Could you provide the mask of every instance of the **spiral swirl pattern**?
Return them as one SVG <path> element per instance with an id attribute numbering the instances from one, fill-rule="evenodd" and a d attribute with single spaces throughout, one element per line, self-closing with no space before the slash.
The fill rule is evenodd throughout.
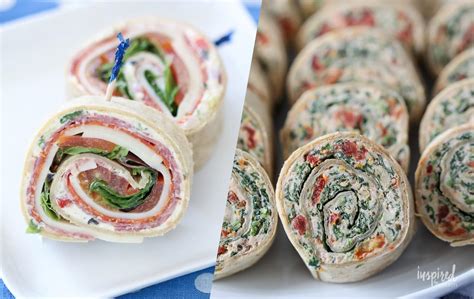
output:
<path id="1" fill-rule="evenodd" d="M 380 86 L 363 83 L 351 83 L 323 86 L 309 90 L 303 94 L 290 111 L 281 134 L 286 158 L 295 150 L 317 137 L 330 133 L 345 131 L 355 131 L 385 147 L 399 163 L 406 172 L 408 168 L 410 152 L 407 144 L 408 140 L 408 113 L 403 100 L 397 93 Z"/>
<path id="2" fill-rule="evenodd" d="M 474 47 L 474 3 L 470 0 L 460 0 L 458 1 L 453 1 L 444 5 L 430 21 L 428 28 L 428 35 L 427 40 L 428 44 L 427 51 L 427 58 L 432 70 L 435 74 L 439 74 L 442 70 L 444 66 L 448 64 L 456 55 L 467 49 Z"/>
<path id="3" fill-rule="evenodd" d="M 219 245 L 215 275 L 217 279 L 233 274 L 250 266 L 260 259 L 271 245 L 276 234 L 277 222 L 277 214 L 275 206 L 273 188 L 269 179 L 265 172 L 252 155 L 237 149 L 234 161 L 231 179 Z"/>
<path id="4" fill-rule="evenodd" d="M 117 77 L 115 95 L 141 102 L 165 114 L 184 130 L 187 137 L 193 145 L 196 168 L 200 168 L 209 158 L 221 127 L 220 109 L 226 87 L 226 74 L 216 48 L 205 36 L 190 26 L 172 21 L 166 21 L 149 18 L 144 18 L 117 26 L 112 30 L 101 35 L 78 52 L 71 61 L 68 72 L 68 84 L 69 92 L 72 96 L 93 95 L 104 95 L 113 63 L 114 52 L 116 45 L 115 35 L 120 32 L 130 40 L 130 45 L 124 55 L 123 65 Z"/>
<path id="5" fill-rule="evenodd" d="M 92 96 L 73 100 L 41 129 L 34 141 L 27 156 L 22 191 L 22 207 L 30 231 L 55 239 L 70 241 L 85 241 L 97 238 L 109 241 L 126 242 L 139 242 L 145 237 L 161 235 L 174 228 L 186 209 L 190 191 L 190 180 L 193 174 L 191 149 L 182 131 L 172 121 L 151 109 L 126 99 L 114 98 L 109 103 L 100 98 Z M 159 128 L 152 124 L 155 120 L 160 122 Z"/>
<path id="6" fill-rule="evenodd" d="M 420 125 L 420 132 L 419 141 L 420 151 L 423 152 L 430 142 L 443 132 L 450 128 L 470 122 L 474 122 L 474 77 L 457 82 L 446 88 L 431 101 L 424 115 Z"/>
<path id="7" fill-rule="evenodd" d="M 416 53 L 420 53 L 424 48 L 424 22 L 422 17 L 412 5 L 392 3 L 381 1 L 353 1 L 344 5 L 332 5 L 327 6 L 309 18 L 303 25 L 298 34 L 298 43 L 300 48 L 312 40 L 328 32 L 346 27 L 361 26 L 373 27 L 378 28 L 398 39 L 406 48 Z"/>
<path id="8" fill-rule="evenodd" d="M 434 139 L 423 153 L 416 171 L 416 200 L 417 210 L 423 222 L 431 232 L 439 238 L 448 242 L 453 246 L 460 246 L 474 243 L 474 155 L 474 127 L 473 123 L 451 128 Z"/>
<path id="9" fill-rule="evenodd" d="M 277 208 L 286 233 L 315 279 L 332 282 L 348 282 L 362 280 L 380 271 L 398 258 L 411 239 L 414 229 L 414 215 L 411 191 L 406 175 L 401 168 L 385 150 L 368 139 L 355 133 L 335 133 L 318 138 L 295 151 L 284 164 L 276 188 Z"/>
<path id="10" fill-rule="evenodd" d="M 474 78 L 474 48 L 464 51 L 453 59 L 443 70 L 438 77 L 434 90 L 436 94 L 437 93 L 452 84 L 465 79 Z"/>
<path id="11" fill-rule="evenodd" d="M 404 99 L 412 120 L 417 119 L 421 114 L 425 104 L 425 96 L 422 84 L 409 57 L 399 43 L 378 30 L 358 27 L 351 27 L 328 33 L 308 43 L 296 58 L 290 69 L 287 80 L 287 86 L 290 100 L 293 104 L 303 92 L 311 88 L 323 85 L 345 82 L 357 82 L 376 83 L 390 88 L 398 92 Z"/>

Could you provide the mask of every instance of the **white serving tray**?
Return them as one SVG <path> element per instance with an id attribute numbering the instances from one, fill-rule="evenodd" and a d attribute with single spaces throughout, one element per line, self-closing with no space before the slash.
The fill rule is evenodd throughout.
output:
<path id="1" fill-rule="evenodd" d="M 211 299 L 230 298 L 352 298 L 393 298 L 398 297 L 419 298 L 432 298 L 443 295 L 474 281 L 473 258 L 473 247 L 454 248 L 436 239 L 420 224 L 416 236 L 399 260 L 382 272 L 362 282 L 342 284 L 325 283 L 314 280 L 285 234 L 281 225 L 274 244 L 266 255 L 255 266 L 233 276 L 213 282 Z M 423 281 L 417 278 L 419 265 L 419 271 L 437 271 L 438 267 L 442 272 L 451 271 L 454 263 L 456 265 L 454 280 L 436 284 L 432 287 L 430 281 Z"/>
<path id="2" fill-rule="evenodd" d="M 396 297 L 419 298 L 432 298 L 444 295 L 465 285 L 474 283 L 474 246 L 467 246 L 455 248 L 433 236 L 418 219 L 417 222 L 417 232 L 409 246 L 397 261 L 380 273 L 362 282 L 343 284 L 325 283 L 314 280 L 298 254 L 288 239 L 280 223 L 275 242 L 269 251 L 256 265 L 233 276 L 214 282 L 211 294 L 211 299 L 230 298 L 335 298 L 392 298 Z M 414 174 L 419 157 L 418 146 L 418 126 L 412 124 L 410 138 L 411 158 L 409 176 L 412 185 Z M 446 272 L 451 273 L 455 264 L 454 279 L 443 281 L 439 279 L 431 284 L 431 281 L 421 279 L 423 273 L 430 272 L 427 274 Z M 281 107 L 276 116 L 275 132 L 278 137 L 278 131 L 283 125 L 288 107 Z M 277 142 L 277 165 L 283 165 L 281 148 Z M 277 167 L 274 177 L 278 178 L 280 168 Z"/>
<path id="3" fill-rule="evenodd" d="M 1 99 L 2 105 L 1 182 L 3 186 L 1 194 L 1 237 L 2 279 L 13 294 L 18 297 L 75 296 L 109 297 L 128 292 L 210 266 L 214 264 L 233 157 L 251 60 L 256 29 L 254 23 L 240 2 L 234 1 L 153 1 L 103 2 L 99 4 L 59 9 L 5 25 L 1 30 Z M 195 174 L 189 208 L 183 220 L 176 229 L 165 236 L 146 240 L 141 244 L 116 244 L 99 241 L 82 244 L 65 243 L 42 239 L 37 236 L 25 234 L 25 224 L 19 208 L 19 187 L 24 158 L 30 140 L 37 129 L 65 100 L 65 71 L 68 60 L 81 45 L 99 32 L 118 22 L 141 16 L 159 16 L 184 21 L 193 24 L 212 39 L 219 37 L 231 30 L 235 30 L 231 43 L 221 46 L 219 51 L 226 67 L 229 82 L 223 111 L 225 123 L 212 159 L 202 170 Z"/>

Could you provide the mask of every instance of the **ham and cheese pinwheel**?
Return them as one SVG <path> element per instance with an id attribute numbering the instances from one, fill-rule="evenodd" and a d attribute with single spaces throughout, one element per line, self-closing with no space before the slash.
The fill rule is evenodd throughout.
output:
<path id="1" fill-rule="evenodd" d="M 74 96 L 87 94 L 104 95 L 113 64 L 117 32 L 122 32 L 124 36 L 130 39 L 130 46 L 125 54 L 123 65 L 117 77 L 117 89 L 115 94 L 136 101 L 141 102 L 162 112 L 175 121 L 184 131 L 192 145 L 196 170 L 200 168 L 209 158 L 221 127 L 220 109 L 226 85 L 226 76 L 216 48 L 205 36 L 190 26 L 172 21 L 167 21 L 152 19 L 144 19 L 126 23 L 100 36 L 75 55 L 68 70 L 68 85 L 70 92 Z"/>
<path id="2" fill-rule="evenodd" d="M 428 63 L 434 73 L 438 74 L 442 71 L 443 67 L 449 63 L 456 55 L 467 49 L 474 47 L 474 1 L 470 0 L 460 0 L 447 3 L 443 6 L 431 20 L 428 26 L 427 47 L 427 57 Z"/>
<path id="3" fill-rule="evenodd" d="M 268 176 L 255 158 L 249 154 L 237 149 L 235 154 L 234 161 L 224 217 L 218 251 L 215 272 L 215 279 L 226 277 L 249 267 L 258 261 L 270 247 L 275 237 L 276 233 L 278 218 L 275 206 L 274 191 Z"/>
<path id="4" fill-rule="evenodd" d="M 295 151 L 285 162 L 280 174 L 276 188 L 276 201 L 280 219 L 288 237 L 315 279 L 330 282 L 352 282 L 362 280 L 382 270 L 396 260 L 408 245 L 414 233 L 414 210 L 411 190 L 407 177 L 399 165 L 383 148 L 367 138 L 355 133 L 334 133 L 316 139 Z"/>
<path id="5" fill-rule="evenodd" d="M 289 156 L 293 151 L 309 142 L 315 138 L 323 135 L 340 131 L 355 131 L 373 140 L 386 148 L 402 167 L 406 171 L 408 171 L 410 152 L 408 145 L 408 113 L 403 100 L 397 93 L 380 86 L 364 83 L 344 83 L 332 85 L 322 86 L 305 92 L 291 109 L 288 115 L 281 133 L 281 139 L 284 150 L 285 157 Z"/>
<path id="6" fill-rule="evenodd" d="M 287 67 L 287 55 L 282 34 L 275 20 L 268 13 L 262 12 L 260 16 L 256 36 L 254 57 L 259 63 L 270 84 L 273 98 L 276 101 L 280 96 L 284 87 L 284 83 Z"/>
<path id="7" fill-rule="evenodd" d="M 421 122 L 420 127 L 419 142 L 420 152 L 422 152 L 434 138 L 450 128 L 469 122 L 474 123 L 474 78 L 460 81 L 449 86 L 442 91 L 430 102 Z"/>
<path id="8" fill-rule="evenodd" d="M 434 90 L 435 94 L 453 83 L 469 78 L 474 78 L 474 48 L 464 51 L 453 59 L 443 70 L 438 77 Z"/>
<path id="9" fill-rule="evenodd" d="M 49 238 L 66 241 L 88 241 L 96 238 L 116 242 L 139 242 L 145 237 L 162 235 L 176 226 L 187 208 L 193 171 L 191 147 L 181 129 L 162 114 L 139 103 L 120 98 L 112 98 L 111 102 L 95 96 L 87 96 L 69 102 L 62 110 L 48 121 L 35 137 L 26 158 L 21 193 L 21 204 L 25 218 L 29 225 L 28 230 Z"/>
<path id="10" fill-rule="evenodd" d="M 453 246 L 474 245 L 474 139 L 474 122 L 449 129 L 434 139 L 422 154 L 415 174 L 416 206 L 419 216 L 427 228 L 436 236 L 442 240 L 449 242 Z"/>
<path id="11" fill-rule="evenodd" d="M 308 43 L 302 51 L 297 56 L 290 69 L 287 80 L 287 87 L 290 101 L 292 105 L 304 91 L 318 86 L 343 82 L 358 82 L 375 83 L 389 87 L 400 94 L 404 99 L 412 120 L 418 119 L 422 112 L 425 105 L 425 99 L 424 88 L 410 59 L 401 45 L 387 34 L 379 30 L 362 27 L 351 27 L 328 33 Z"/>
<path id="12" fill-rule="evenodd" d="M 415 7 L 405 4 L 373 0 L 370 1 L 351 1 L 348 3 L 326 6 L 307 20 L 299 31 L 297 41 L 300 49 L 311 40 L 331 31 L 347 27 L 360 26 L 375 27 L 380 29 L 396 38 L 408 49 L 419 55 L 424 49 L 424 20 Z"/>

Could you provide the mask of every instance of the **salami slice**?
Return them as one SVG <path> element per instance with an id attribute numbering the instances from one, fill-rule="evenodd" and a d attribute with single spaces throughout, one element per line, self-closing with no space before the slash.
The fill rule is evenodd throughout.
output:
<path id="1" fill-rule="evenodd" d="M 460 0 L 458 1 L 453 1 L 442 6 L 431 20 L 428 26 L 427 47 L 427 59 L 432 71 L 436 74 L 440 73 L 445 65 L 446 65 L 458 54 L 467 49 L 474 47 L 474 2 L 471 0 Z"/>
<path id="2" fill-rule="evenodd" d="M 276 199 L 279 216 L 288 237 L 315 279 L 330 282 L 350 282 L 359 281 L 375 274 L 394 262 L 406 248 L 414 233 L 414 210 L 411 189 L 407 178 L 401 167 L 383 148 L 367 138 L 355 133 L 333 133 L 316 139 L 295 151 L 285 162 L 280 174 L 276 188 Z"/>
<path id="3" fill-rule="evenodd" d="M 435 95 L 436 94 L 448 86 L 456 82 L 466 79 L 470 78 L 474 78 L 474 48 L 464 51 L 453 59 L 443 70 L 438 77 L 434 90 Z"/>
<path id="4" fill-rule="evenodd" d="M 276 234 L 278 216 L 276 211 L 273 187 L 266 173 L 253 156 L 237 149 L 235 155 L 226 207 L 217 256 L 217 262 L 215 270 L 215 278 L 219 279 L 243 270 L 251 266 L 259 260 L 271 246 Z"/>
<path id="5" fill-rule="evenodd" d="M 117 78 L 117 88 L 114 94 L 136 101 L 141 102 L 167 115 L 184 130 L 193 147 L 195 166 L 197 170 L 206 162 L 217 139 L 221 127 L 220 109 L 226 86 L 226 75 L 217 51 L 213 44 L 202 34 L 190 26 L 172 21 L 166 21 L 149 18 L 145 18 L 120 25 L 109 31 L 104 33 L 87 45 L 75 55 L 68 69 L 68 86 L 70 94 L 74 96 L 89 94 L 104 95 L 113 64 L 116 43 L 115 37 L 118 32 L 122 32 L 124 36 L 130 39 L 130 46 L 124 56 L 124 62 Z"/>
<path id="6" fill-rule="evenodd" d="M 416 206 L 419 216 L 424 224 L 436 237 L 449 243 L 453 246 L 474 245 L 474 195 L 473 191 L 474 177 L 474 125 L 471 123 L 449 129 L 434 139 L 422 154 L 415 174 Z"/>
<path id="7" fill-rule="evenodd" d="M 384 85 L 398 92 L 404 99 L 412 120 L 417 120 L 420 116 L 425 105 L 425 99 L 424 88 L 410 59 L 400 44 L 388 35 L 376 29 L 371 29 L 360 27 L 351 27 L 328 33 L 308 43 L 296 58 L 290 69 L 287 80 L 287 86 L 290 102 L 294 103 L 305 90 L 318 86 L 346 82 L 363 82 Z"/>
<path id="8" fill-rule="evenodd" d="M 281 139 L 284 150 L 285 157 L 289 156 L 292 152 L 319 136 L 340 131 L 355 131 L 375 141 L 386 148 L 406 172 L 408 168 L 410 152 L 408 145 L 408 113 L 403 100 L 397 93 L 386 88 L 365 83 L 345 83 L 323 86 L 306 91 L 291 109 L 288 115 L 281 133 Z"/>
<path id="9" fill-rule="evenodd" d="M 183 131 L 166 116 L 137 102 L 115 97 L 110 101 L 94 96 L 86 96 L 71 101 L 45 124 L 35 137 L 26 158 L 21 191 L 21 205 L 30 232 L 35 232 L 49 238 L 66 241 L 88 241 L 96 238 L 116 242 L 140 242 L 143 238 L 162 235 L 175 227 L 182 217 L 188 205 L 193 172 L 191 147 Z"/>
<path id="10" fill-rule="evenodd" d="M 420 125 L 420 131 L 419 140 L 420 152 L 423 152 L 430 142 L 437 136 L 448 129 L 469 122 L 474 123 L 474 78 L 463 80 L 453 84 L 441 91 L 430 103 L 424 115 Z"/>
<path id="11" fill-rule="evenodd" d="M 373 27 L 378 28 L 398 39 L 406 48 L 414 53 L 419 54 L 424 50 L 424 20 L 415 7 L 406 3 L 396 3 L 384 1 L 373 0 L 369 1 L 352 1 L 348 3 L 337 5 L 329 5 L 320 10 L 305 22 L 298 34 L 298 45 L 300 49 L 311 40 L 328 32 L 346 27 L 361 26 Z"/>

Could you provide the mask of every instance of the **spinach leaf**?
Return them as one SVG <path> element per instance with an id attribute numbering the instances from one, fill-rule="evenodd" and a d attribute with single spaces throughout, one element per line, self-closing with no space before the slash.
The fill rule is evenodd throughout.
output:
<path id="1" fill-rule="evenodd" d="M 157 77 L 150 71 L 145 71 L 145 77 L 148 82 L 156 93 L 174 116 L 177 114 L 177 105 L 174 100 L 179 90 L 179 86 L 177 86 L 172 74 L 170 65 L 166 64 L 163 72 L 164 84 L 164 89 L 161 89 L 156 82 Z M 148 52 L 157 55 L 164 64 L 165 62 L 165 55 L 161 49 L 157 47 L 145 37 L 138 37 L 133 40 L 124 55 L 123 61 L 125 61 L 134 55 L 140 52 Z M 129 91 L 127 83 L 122 71 L 120 70 L 116 80 L 116 87 L 122 95 L 130 99 L 133 99 Z M 101 65 L 97 70 L 97 75 L 102 81 L 106 83 L 109 81 L 114 63 L 110 62 Z"/>
<path id="2" fill-rule="evenodd" d="M 124 61 L 125 61 L 130 57 L 140 52 L 147 52 L 152 53 L 160 57 L 161 60 L 164 61 L 164 54 L 161 49 L 157 47 L 145 37 L 138 37 L 131 41 L 130 47 L 129 47 L 124 55 Z"/>
<path id="3" fill-rule="evenodd" d="M 65 115 L 60 118 L 60 123 L 63 124 L 69 121 L 82 114 L 83 112 L 82 110 L 78 110 Z"/>
<path id="4" fill-rule="evenodd" d="M 30 221 L 26 230 L 26 234 L 27 233 L 31 234 L 40 233 L 41 230 L 42 229 L 38 227 L 33 221 L 34 220 L 30 220 Z"/>
<path id="5" fill-rule="evenodd" d="M 144 74 L 147 81 L 153 89 L 170 111 L 174 117 L 177 113 L 177 106 L 175 102 L 175 97 L 179 90 L 179 86 L 177 86 L 175 82 L 172 74 L 170 65 L 168 63 L 163 71 L 164 85 L 164 90 L 160 88 L 156 82 L 157 76 L 147 69 Z"/>
<path id="6" fill-rule="evenodd" d="M 128 58 L 140 52 L 149 52 L 158 55 L 163 62 L 164 60 L 164 53 L 157 47 L 146 38 L 142 37 L 139 37 L 132 40 L 130 45 L 124 55 L 123 59 L 124 63 Z M 101 65 L 97 70 L 97 75 L 103 82 L 108 83 L 114 63 L 113 61 Z M 122 94 L 128 96 L 130 99 L 131 97 L 126 87 L 126 83 L 121 70 L 117 79 L 117 86 Z M 119 76 L 122 75 L 122 78 Z M 125 84 L 125 87 L 122 85 Z"/>
<path id="7" fill-rule="evenodd" d="M 109 153 L 105 156 L 108 158 L 112 160 L 118 160 L 123 158 L 127 156 L 129 152 L 128 149 L 125 148 L 118 145 L 116 145 L 112 152 Z"/>
<path id="8" fill-rule="evenodd" d="M 127 156 L 129 151 L 125 148 L 118 145 L 110 152 L 102 149 L 95 148 L 91 148 L 79 146 L 75 146 L 66 148 L 60 148 L 57 153 L 57 161 L 61 161 L 64 155 L 74 155 L 86 153 L 91 153 L 100 155 L 108 158 L 112 160 L 118 160 L 123 158 Z"/>
<path id="9" fill-rule="evenodd" d="M 43 210 L 47 215 L 50 218 L 57 221 L 61 220 L 62 218 L 54 209 L 51 204 L 50 195 L 50 183 L 52 183 L 48 180 L 46 180 L 43 187 L 43 191 L 40 196 L 41 201 L 41 205 L 43 209 Z"/>
<path id="10" fill-rule="evenodd" d="M 120 194 L 114 190 L 104 181 L 96 179 L 91 183 L 89 187 L 90 191 L 98 193 L 110 206 L 117 208 L 121 210 L 129 210 L 133 209 L 142 204 L 151 191 L 156 182 L 157 178 L 156 174 L 152 170 L 147 169 L 146 171 L 149 175 L 149 180 L 144 188 L 132 195 L 125 196 Z"/>

